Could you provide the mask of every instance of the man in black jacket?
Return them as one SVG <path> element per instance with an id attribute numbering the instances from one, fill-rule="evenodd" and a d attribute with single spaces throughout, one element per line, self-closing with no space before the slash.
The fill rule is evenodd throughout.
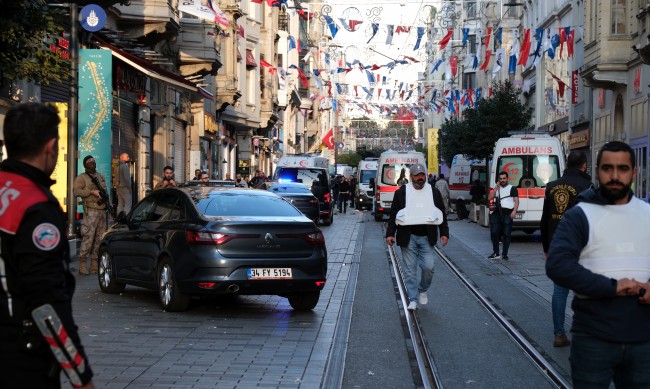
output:
<path id="1" fill-rule="evenodd" d="M 25 103 L 12 108 L 7 113 L 4 124 L 4 139 L 9 158 L 0 164 L 0 379 L 2 388 L 59 388 L 61 369 L 47 343 L 38 330 L 32 316 L 33 310 L 47 304 L 52 306 L 69 338 L 76 348 L 76 352 L 67 351 L 72 361 L 66 365 L 66 373 L 76 375 L 69 380 L 81 388 L 92 388 L 92 373 L 82 346 L 73 317 L 71 300 L 75 287 L 75 280 L 69 268 L 69 249 L 66 231 L 66 219 L 60 205 L 49 188 L 54 182 L 50 177 L 57 163 L 58 151 L 58 128 L 59 120 L 56 110 L 37 103 Z"/>
<path id="2" fill-rule="evenodd" d="M 393 200 L 386 235 L 386 243 L 391 246 L 396 242 L 401 249 L 405 283 L 409 297 L 408 310 L 416 310 L 418 302 L 424 306 L 428 301 L 427 290 L 429 289 L 434 271 L 434 247 L 438 239 L 438 230 L 440 234 L 440 239 L 443 246 L 447 245 L 449 234 L 445 206 L 440 192 L 426 181 L 426 169 L 423 165 L 418 163 L 410 166 L 410 182 L 403 185 L 396 191 Z M 418 284 L 417 274 L 418 266 L 423 270 Z"/>
<path id="3" fill-rule="evenodd" d="M 561 178 L 547 184 L 542 215 L 540 225 L 541 238 L 544 252 L 546 258 L 552 237 L 565 211 L 574 205 L 578 194 L 592 186 L 591 177 L 586 173 L 587 167 L 587 156 L 580 151 L 576 150 L 570 153 L 567 160 L 567 166 Z M 554 289 L 552 297 L 552 313 L 554 329 L 554 347 L 563 347 L 568 346 L 570 342 L 566 335 L 564 325 L 567 299 L 569 290 L 554 283 Z"/>

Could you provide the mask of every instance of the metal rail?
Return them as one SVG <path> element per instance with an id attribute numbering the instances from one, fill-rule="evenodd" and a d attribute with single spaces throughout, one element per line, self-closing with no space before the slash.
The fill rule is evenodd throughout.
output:
<path id="1" fill-rule="evenodd" d="M 435 246 L 435 252 L 450 270 L 483 306 L 547 379 L 557 388 L 572 388 L 570 384 L 515 327 L 486 297 L 479 289 L 474 286 L 439 248 Z M 408 304 L 408 296 L 402 275 L 400 264 L 395 254 L 393 246 L 388 246 L 389 255 L 392 263 L 400 295 L 405 313 L 406 323 L 413 346 L 418 366 L 424 387 L 440 389 L 443 387 L 440 375 L 436 368 L 434 359 L 427 346 L 425 335 L 415 310 L 410 312 L 407 308 Z"/>
<path id="2" fill-rule="evenodd" d="M 404 282 L 400 265 L 395 254 L 393 246 L 388 246 L 389 255 L 392 263 L 405 315 L 407 327 L 412 341 L 415 355 L 423 383 L 424 388 L 428 389 L 432 388 L 437 389 L 443 389 L 439 374 L 436 369 L 434 360 L 428 349 L 426 342 L 426 338 L 418 318 L 415 312 L 407 309 L 408 303 L 408 294 Z"/>
<path id="3" fill-rule="evenodd" d="M 439 248 L 435 247 L 436 253 L 452 272 L 461 282 L 477 299 L 494 318 L 529 358 L 545 377 L 557 388 L 571 388 L 571 384 L 567 382 L 564 378 L 541 354 L 511 323 L 509 319 L 499 312 L 494 305 L 490 303 L 480 290 L 474 286 Z"/>

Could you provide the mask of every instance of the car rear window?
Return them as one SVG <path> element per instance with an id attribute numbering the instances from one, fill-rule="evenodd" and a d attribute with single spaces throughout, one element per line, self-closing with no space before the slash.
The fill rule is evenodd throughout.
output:
<path id="1" fill-rule="evenodd" d="M 302 214 L 298 210 L 281 198 L 270 195 L 265 196 L 241 193 L 235 194 L 220 193 L 214 194 L 199 200 L 196 206 L 199 212 L 206 216 L 259 216 L 288 217 L 299 216 Z"/>
<path id="2" fill-rule="evenodd" d="M 303 185 L 292 185 L 280 184 L 276 184 L 269 188 L 269 191 L 276 193 L 311 193 L 310 189 Z"/>
<path id="3" fill-rule="evenodd" d="M 328 187 L 328 179 L 327 181 L 328 174 L 326 170 L 321 168 L 304 168 L 280 167 L 276 170 L 275 179 L 279 182 L 290 182 L 301 183 L 311 188 L 313 186 Z"/>

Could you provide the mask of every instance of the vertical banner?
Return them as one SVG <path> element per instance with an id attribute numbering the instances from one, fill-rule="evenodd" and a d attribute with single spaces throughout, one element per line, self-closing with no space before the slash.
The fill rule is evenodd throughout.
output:
<path id="1" fill-rule="evenodd" d="M 428 154 L 427 158 L 428 162 L 428 171 L 431 173 L 439 173 L 438 154 L 438 133 L 439 129 L 435 128 L 429 128 L 427 131 L 427 136 L 428 144 L 427 146 L 428 150 Z"/>
<path id="2" fill-rule="evenodd" d="M 572 83 L 571 81 L 572 89 L 572 104 L 575 104 L 574 105 L 578 103 L 578 81 L 579 83 L 578 74 L 578 70 L 573 70 L 572 73 Z"/>
<path id="3" fill-rule="evenodd" d="M 67 212 L 67 204 L 66 199 L 68 194 L 67 175 L 67 161 L 68 147 L 68 103 L 60 102 L 53 102 L 44 104 L 55 107 L 58 111 L 58 115 L 60 119 L 58 130 L 59 134 L 58 147 L 58 156 L 56 166 L 51 178 L 56 181 L 54 185 L 52 185 L 51 189 L 54 195 L 61 205 L 64 212 Z"/>
<path id="4" fill-rule="evenodd" d="M 88 155 L 92 155 L 97 162 L 97 171 L 105 177 L 110 195 L 111 171 L 111 151 L 112 89 L 111 85 L 112 77 L 112 54 L 111 50 L 91 49 L 80 49 L 79 54 L 80 61 L 79 68 L 79 87 L 78 97 L 79 101 L 78 124 L 78 150 L 80 159 L 78 163 L 78 173 L 84 172 L 83 158 Z"/>

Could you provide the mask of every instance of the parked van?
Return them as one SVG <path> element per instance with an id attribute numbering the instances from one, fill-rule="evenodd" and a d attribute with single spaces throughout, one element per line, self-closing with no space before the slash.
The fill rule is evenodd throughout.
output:
<path id="1" fill-rule="evenodd" d="M 427 167 L 426 160 L 423 153 L 415 151 L 399 151 L 389 150 L 382 153 L 379 159 L 377 171 L 375 198 L 375 221 L 381 221 L 384 214 L 389 214 L 395 192 L 401 183 L 410 181 L 410 172 L 409 167 L 416 163 L 420 163 Z"/>
<path id="2" fill-rule="evenodd" d="M 357 169 L 357 186 L 355 196 L 356 209 L 360 210 L 364 208 L 372 209 L 374 196 L 374 187 L 370 188 L 370 183 L 371 179 L 375 179 L 377 174 L 378 158 L 367 158 L 359 162 Z"/>
<path id="3" fill-rule="evenodd" d="M 472 160 L 465 158 L 463 154 L 458 154 L 453 157 L 449 174 L 449 185 L 451 201 L 455 203 L 461 196 L 465 202 L 469 201 L 471 197 L 469 193 L 473 182 L 478 179 L 480 181 L 484 183 L 487 179 L 487 169 L 485 164 L 485 160 Z"/>
<path id="4" fill-rule="evenodd" d="M 305 184 L 319 200 L 320 206 L 320 216 L 319 220 L 325 225 L 330 225 L 333 221 L 333 204 L 330 187 L 329 162 L 327 158 L 312 154 L 297 154 L 295 155 L 285 155 L 278 161 L 277 166 L 273 175 L 273 181 L 280 182 L 299 182 Z"/>
<path id="5" fill-rule="evenodd" d="M 539 228 L 545 194 L 545 188 L 548 183 L 559 178 L 565 168 L 565 154 L 559 139 L 545 134 L 527 134 L 525 135 L 515 135 L 505 138 L 501 138 L 496 142 L 490 174 L 490 188 L 493 189 L 497 184 L 499 172 L 504 171 L 508 173 L 509 183 L 518 188 L 519 198 L 519 205 L 513 225 L 513 230 L 523 230 L 530 234 Z"/>

